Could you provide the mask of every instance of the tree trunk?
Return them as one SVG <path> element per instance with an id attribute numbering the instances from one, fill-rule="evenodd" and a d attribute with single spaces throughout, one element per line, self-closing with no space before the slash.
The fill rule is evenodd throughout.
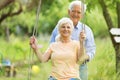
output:
<path id="1" fill-rule="evenodd" d="M 104 1 L 105 0 L 99 0 L 99 2 L 101 6 L 103 13 L 104 18 L 108 27 L 108 31 L 110 35 L 110 37 L 112 41 L 114 48 L 115 50 L 115 45 L 116 43 L 114 39 L 112 34 L 110 33 L 110 29 L 113 28 L 114 28 L 114 26 L 111 18 L 109 13 L 108 12 L 107 6 L 106 5 Z"/>
<path id="2" fill-rule="evenodd" d="M 19 9 L 15 12 L 8 11 L 8 12 L 4 14 L 4 12 L 1 16 L 0 19 L 0 23 L 1 25 L 2 21 L 9 17 L 11 17 L 19 14 L 23 11 L 22 6 L 23 5 L 19 4 Z"/>
<path id="3" fill-rule="evenodd" d="M 117 79 L 118 80 L 120 79 L 120 43 L 116 45 L 116 51 L 115 49 L 116 53 L 116 67 Z M 116 3 L 117 7 L 116 8 L 118 21 L 118 28 L 120 28 L 120 1 L 117 1 Z M 119 36 L 120 36 L 120 35 L 119 34 Z"/>
<path id="4" fill-rule="evenodd" d="M 115 49 L 116 53 L 116 67 L 117 79 L 118 80 L 120 79 L 120 44 L 116 45 L 116 51 Z"/>
<path id="5" fill-rule="evenodd" d="M 109 31 L 108 29 L 112 42 L 112 43 L 114 47 L 116 55 L 116 72 L 117 74 L 116 79 L 119 80 L 120 78 L 120 43 L 116 43 L 114 39 L 114 37 L 110 32 L 109 30 L 112 28 L 115 28 L 115 26 L 114 26 L 111 18 L 109 13 L 108 12 L 107 6 L 106 5 L 104 1 L 105 0 L 99 0 L 99 2 L 101 6 L 103 11 L 103 15 L 107 24 Z M 120 3 L 117 3 L 117 9 L 118 21 L 120 20 Z M 118 29 L 120 27 L 120 23 L 118 22 Z"/>
<path id="6" fill-rule="evenodd" d="M 6 41 L 10 42 L 9 41 L 9 36 L 10 32 L 9 34 L 9 28 L 7 27 L 5 27 L 6 39 Z"/>
<path id="7" fill-rule="evenodd" d="M 120 28 L 120 1 L 118 1 L 117 3 L 116 1 L 117 9 L 116 7 L 117 11 L 118 23 L 118 28 Z"/>

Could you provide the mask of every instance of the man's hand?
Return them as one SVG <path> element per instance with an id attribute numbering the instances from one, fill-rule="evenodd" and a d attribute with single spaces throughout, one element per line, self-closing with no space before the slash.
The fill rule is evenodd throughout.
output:
<path id="1" fill-rule="evenodd" d="M 82 42 L 86 39 L 86 35 L 83 29 L 81 33 L 80 31 L 80 41 Z"/>

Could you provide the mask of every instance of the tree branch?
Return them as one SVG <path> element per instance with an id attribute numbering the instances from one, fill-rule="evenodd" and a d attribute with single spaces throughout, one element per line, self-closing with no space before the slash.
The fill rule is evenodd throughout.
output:
<path id="1" fill-rule="evenodd" d="M 20 6 L 17 12 L 11 13 L 10 16 L 11 17 L 15 15 L 16 15 L 20 14 L 23 10 L 21 4 L 20 5 Z"/>
<path id="2" fill-rule="evenodd" d="M 0 10 L 4 8 L 10 4 L 11 3 L 15 1 L 16 0 L 1 0 L 0 3 Z"/>
<path id="3" fill-rule="evenodd" d="M 114 27 L 113 24 L 112 20 L 109 13 L 108 12 L 107 6 L 106 5 L 104 1 L 105 0 L 99 0 L 101 6 L 103 10 L 103 15 L 105 19 L 108 26 L 109 30 Z"/>
<path id="4" fill-rule="evenodd" d="M 4 20 L 9 17 L 13 17 L 12 16 L 20 14 L 22 11 L 22 7 L 21 4 L 18 10 L 18 11 L 12 13 L 10 10 L 8 13 L 4 14 L 3 13 L 0 19 L 0 23 Z"/>

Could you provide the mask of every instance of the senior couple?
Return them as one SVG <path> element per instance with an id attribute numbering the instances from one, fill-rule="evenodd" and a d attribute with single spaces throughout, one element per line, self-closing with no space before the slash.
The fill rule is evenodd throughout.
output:
<path id="1" fill-rule="evenodd" d="M 87 66 L 86 62 L 90 61 L 94 56 L 96 47 L 95 46 L 94 38 L 92 30 L 86 25 L 83 25 L 79 20 L 81 19 L 83 12 L 82 7 L 84 6 L 82 2 L 80 1 L 75 1 L 75 0 L 71 2 L 69 6 L 68 11 L 69 19 L 68 17 L 64 17 L 59 20 L 56 26 L 53 31 L 51 36 L 50 43 L 51 43 L 47 49 L 44 54 L 41 53 L 38 48 L 37 40 L 33 35 L 30 39 L 30 45 L 33 50 L 38 58 L 41 62 L 46 62 L 50 60 L 51 58 L 52 64 L 52 70 L 48 79 L 49 80 L 88 80 Z"/>

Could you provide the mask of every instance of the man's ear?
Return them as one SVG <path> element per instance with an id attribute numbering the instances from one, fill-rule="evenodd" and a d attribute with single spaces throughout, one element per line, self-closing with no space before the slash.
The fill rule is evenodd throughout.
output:
<path id="1" fill-rule="evenodd" d="M 70 10 L 68 8 L 68 13 L 70 16 Z"/>

